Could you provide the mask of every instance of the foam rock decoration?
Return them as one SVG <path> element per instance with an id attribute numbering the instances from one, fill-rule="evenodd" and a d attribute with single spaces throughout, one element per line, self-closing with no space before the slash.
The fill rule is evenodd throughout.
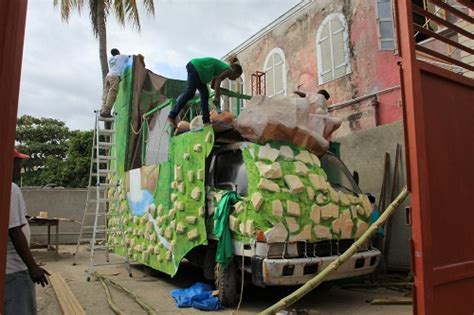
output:
<path id="1" fill-rule="evenodd" d="M 281 223 L 277 223 L 270 229 L 264 232 L 265 238 L 267 243 L 275 243 L 284 242 L 287 240 L 288 236 L 288 232 L 285 226 Z"/>
<path id="2" fill-rule="evenodd" d="M 168 217 L 172 219 L 174 219 L 176 215 L 176 211 L 175 209 L 171 209 L 168 214 Z"/>
<path id="3" fill-rule="evenodd" d="M 196 179 L 200 181 L 202 181 L 204 178 L 204 173 L 202 169 L 198 169 L 196 173 Z"/>
<path id="4" fill-rule="evenodd" d="M 339 196 L 338 191 L 337 193 L 331 185 L 327 185 L 331 200 L 335 203 L 339 203 Z"/>
<path id="5" fill-rule="evenodd" d="M 272 162 L 275 162 L 278 157 L 280 153 L 280 151 L 276 149 L 270 148 L 272 147 L 268 144 L 264 145 L 266 146 L 261 146 L 258 153 L 258 159 L 260 160 L 264 160 Z"/>
<path id="6" fill-rule="evenodd" d="M 199 206 L 198 213 L 200 217 L 204 217 L 205 215 L 205 208 L 201 206 L 200 208 Z"/>
<path id="7" fill-rule="evenodd" d="M 150 240 L 151 242 L 155 242 L 157 238 L 157 236 L 155 232 L 152 232 L 150 235 L 149 241 Z"/>
<path id="8" fill-rule="evenodd" d="M 184 153 L 183 155 L 183 159 L 187 161 L 187 159 L 188 161 L 190 157 L 189 153 Z"/>
<path id="9" fill-rule="evenodd" d="M 194 172 L 191 170 L 187 172 L 187 178 L 190 183 L 193 183 L 194 177 Z"/>
<path id="10" fill-rule="evenodd" d="M 180 223 L 179 223 L 176 228 L 177 233 L 181 234 L 184 233 L 186 228 L 185 225 L 184 225 Z"/>
<path id="11" fill-rule="evenodd" d="M 237 214 L 241 213 L 244 209 L 242 202 L 243 201 L 239 201 L 233 205 L 235 215 L 236 214 Z"/>
<path id="12" fill-rule="evenodd" d="M 169 225 L 169 226 L 173 231 L 176 227 L 176 219 L 174 220 L 172 220 Z"/>
<path id="13" fill-rule="evenodd" d="M 317 205 L 313 205 L 311 208 L 310 218 L 315 224 L 319 224 L 320 223 L 321 213 L 321 208 Z"/>
<path id="14" fill-rule="evenodd" d="M 300 161 L 306 164 L 312 165 L 314 163 L 312 158 L 309 152 L 305 150 L 302 150 L 299 154 L 295 156 L 295 160 Z"/>
<path id="15" fill-rule="evenodd" d="M 252 194 L 251 200 L 252 204 L 257 211 L 259 210 L 262 205 L 264 200 L 262 194 L 260 192 L 256 192 Z"/>
<path id="16" fill-rule="evenodd" d="M 176 190 L 178 186 L 178 182 L 176 181 L 172 181 L 171 184 L 171 188 Z"/>
<path id="17" fill-rule="evenodd" d="M 255 232 L 255 224 L 253 220 L 247 220 L 245 223 L 245 234 L 249 236 L 254 236 Z"/>
<path id="18" fill-rule="evenodd" d="M 370 216 L 373 210 L 372 206 L 369 199 L 367 195 L 360 195 L 360 199 L 365 212 L 365 214 L 368 218 Z"/>
<path id="19" fill-rule="evenodd" d="M 328 186 L 326 182 L 322 176 L 316 174 L 310 173 L 308 176 L 311 183 L 314 188 L 319 191 L 326 191 L 328 190 Z"/>
<path id="20" fill-rule="evenodd" d="M 316 196 L 316 202 L 318 205 L 322 205 L 326 203 L 327 199 L 325 195 L 322 193 L 318 193 Z"/>
<path id="21" fill-rule="evenodd" d="M 332 235 L 329 227 L 328 227 L 321 225 L 316 225 L 315 227 L 314 225 L 313 231 L 316 237 L 320 239 L 332 239 Z"/>
<path id="22" fill-rule="evenodd" d="M 299 226 L 295 218 L 291 217 L 287 217 L 286 220 L 287 226 L 290 233 L 293 233 L 299 230 Z"/>
<path id="23" fill-rule="evenodd" d="M 245 234 L 245 223 L 243 222 L 242 221 L 239 225 L 239 230 L 240 234 Z"/>
<path id="24" fill-rule="evenodd" d="M 196 224 L 197 220 L 197 217 L 195 216 L 186 216 L 186 219 L 187 223 L 191 224 L 192 225 Z"/>
<path id="25" fill-rule="evenodd" d="M 275 183 L 270 180 L 263 178 L 261 178 L 258 184 L 258 188 L 261 189 L 267 190 L 273 192 L 280 192 L 280 188 L 277 183 Z"/>
<path id="26" fill-rule="evenodd" d="M 161 216 L 163 213 L 163 206 L 161 203 L 159 206 L 158 204 L 157 211 L 157 216 Z"/>
<path id="27" fill-rule="evenodd" d="M 138 223 L 139 225 L 140 220 L 141 219 L 137 216 L 134 216 L 133 219 L 133 224 L 137 225 Z"/>
<path id="28" fill-rule="evenodd" d="M 188 240 L 194 240 L 198 238 L 199 234 L 197 229 L 193 229 L 187 233 L 187 236 Z"/>
<path id="29" fill-rule="evenodd" d="M 234 232 L 238 232 L 239 227 L 240 223 L 240 220 L 236 217 L 232 215 L 230 215 L 229 218 L 229 228 Z"/>
<path id="30" fill-rule="evenodd" d="M 277 217 L 283 217 L 283 206 L 281 201 L 277 199 L 272 201 L 272 214 Z"/>
<path id="31" fill-rule="evenodd" d="M 321 167 L 321 164 L 319 158 L 314 154 L 312 153 L 310 154 L 313 161 L 313 164 L 319 167 Z"/>
<path id="32" fill-rule="evenodd" d="M 259 161 L 254 164 L 256 165 L 261 177 L 267 178 L 270 179 L 278 179 L 282 177 L 283 175 L 280 164 L 278 162 L 274 162 L 270 164 L 268 164 Z"/>
<path id="33" fill-rule="evenodd" d="M 183 194 L 185 190 L 185 186 L 184 182 L 180 182 L 182 183 L 178 184 L 178 191 L 182 194 Z"/>
<path id="34" fill-rule="evenodd" d="M 305 164 L 302 162 L 300 161 L 296 161 L 292 164 L 294 164 L 295 174 L 299 176 L 305 176 L 308 174 L 309 170 Z"/>
<path id="35" fill-rule="evenodd" d="M 179 201 L 178 200 L 175 204 L 176 209 L 179 211 L 183 211 L 185 210 L 184 203 Z"/>
<path id="36" fill-rule="evenodd" d="M 326 220 L 332 218 L 337 218 L 339 214 L 339 207 L 336 205 L 331 203 L 327 205 L 322 207 L 321 208 L 321 217 Z"/>
<path id="37" fill-rule="evenodd" d="M 165 230 L 164 235 L 165 233 L 165 237 L 168 239 L 171 239 L 173 234 L 172 231 L 171 227 L 168 226 Z"/>
<path id="38" fill-rule="evenodd" d="M 153 249 L 154 254 L 159 255 L 160 253 L 160 246 L 156 245 L 155 247 L 154 245 L 154 251 Z"/>
<path id="39" fill-rule="evenodd" d="M 304 191 L 305 190 L 305 186 L 304 185 L 301 181 L 298 176 L 292 175 L 286 175 L 285 174 L 284 179 L 291 193 L 300 193 Z"/>
<path id="40" fill-rule="evenodd" d="M 355 238 L 357 239 L 361 237 L 364 232 L 368 229 L 368 224 L 365 222 L 359 219 L 356 224 L 356 229 Z"/>
<path id="41" fill-rule="evenodd" d="M 309 225 L 305 225 L 302 229 L 301 232 L 295 235 L 290 236 L 289 241 L 289 242 L 306 241 L 311 239 L 311 230 L 312 226 L 311 224 L 307 224 Z"/>
<path id="42" fill-rule="evenodd" d="M 202 145 L 200 144 L 195 144 L 193 147 L 194 152 L 201 152 L 202 150 Z"/>
<path id="43" fill-rule="evenodd" d="M 347 194 L 343 193 L 345 192 L 339 191 L 338 194 L 339 194 L 339 198 L 341 205 L 345 206 L 349 206 L 351 205 L 350 200 L 347 195 Z"/>
<path id="44" fill-rule="evenodd" d="M 301 212 L 299 203 L 294 202 L 290 200 L 287 200 L 287 211 L 288 215 L 298 217 L 301 215 Z"/>
<path id="45" fill-rule="evenodd" d="M 306 191 L 308 199 L 312 201 L 315 197 L 315 193 L 312 187 L 308 186 L 306 186 Z"/>
<path id="46" fill-rule="evenodd" d="M 165 256 L 166 261 L 171 261 L 172 256 L 172 252 L 169 250 L 167 250 Z"/>
<path id="47" fill-rule="evenodd" d="M 191 194 L 191 198 L 195 200 L 199 200 L 201 195 L 201 191 L 199 187 L 195 187 L 192 191 Z"/>
<path id="48" fill-rule="evenodd" d="M 212 140 L 213 136 L 211 132 L 208 132 L 206 135 L 205 139 L 206 143 L 207 143 L 211 144 L 213 140 L 213 138 Z"/>
<path id="49" fill-rule="evenodd" d="M 147 262 L 150 256 L 150 252 L 147 250 L 146 250 L 142 252 L 142 261 L 143 261 Z"/>
<path id="50" fill-rule="evenodd" d="M 176 202 L 177 198 L 178 198 L 177 194 L 173 193 L 170 195 L 170 198 L 172 202 Z"/>
<path id="51" fill-rule="evenodd" d="M 288 146 L 281 146 L 279 151 L 280 151 L 279 153 L 282 158 L 287 161 L 293 161 L 294 159 L 294 154 L 292 149 Z"/>
<path id="52" fill-rule="evenodd" d="M 174 177 L 175 181 L 179 182 L 183 180 L 182 169 L 182 167 L 178 165 L 174 167 Z"/>
<path id="53" fill-rule="evenodd" d="M 361 201 L 359 197 L 352 194 L 349 194 L 348 196 L 351 203 L 353 204 L 357 204 L 361 203 Z"/>

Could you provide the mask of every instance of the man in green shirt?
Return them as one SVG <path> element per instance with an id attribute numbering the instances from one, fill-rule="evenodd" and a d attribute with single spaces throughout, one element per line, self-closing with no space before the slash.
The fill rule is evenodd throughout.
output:
<path id="1" fill-rule="evenodd" d="M 192 59 L 186 66 L 188 75 L 187 78 L 187 86 L 183 93 L 178 97 L 175 105 L 168 117 L 168 121 L 173 128 L 176 128 L 176 118 L 186 103 L 194 97 L 196 90 L 198 90 L 200 95 L 202 116 L 204 125 L 210 123 L 208 98 L 209 94 L 207 84 L 211 82 L 212 87 L 215 91 L 215 95 L 213 101 L 216 106 L 219 102 L 220 96 L 220 85 L 222 81 L 226 79 L 235 80 L 240 77 L 242 73 L 242 69 L 240 65 L 236 63 L 232 63 L 229 65 L 215 58 L 209 57 Z"/>

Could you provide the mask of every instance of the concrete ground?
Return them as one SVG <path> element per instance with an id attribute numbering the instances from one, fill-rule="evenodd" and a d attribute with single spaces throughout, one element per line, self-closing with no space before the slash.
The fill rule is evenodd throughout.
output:
<path id="1" fill-rule="evenodd" d="M 177 288 L 186 288 L 198 281 L 205 282 L 201 270 L 184 262 L 177 275 L 173 278 L 155 271 L 152 276 L 142 265 L 134 264 L 132 269 L 133 277 L 128 276 L 124 265 L 113 265 L 96 267 L 96 271 L 111 278 L 132 291 L 150 305 L 155 308 L 158 314 L 197 314 L 203 312 L 193 309 L 178 309 L 170 295 L 170 291 Z M 325 285 L 316 289 L 294 305 L 289 310 L 295 309 L 307 311 L 299 314 L 362 314 L 366 315 L 375 314 L 393 315 L 397 314 L 412 314 L 412 305 L 390 305 L 382 306 L 371 305 L 365 301 L 377 298 L 394 298 L 404 296 L 400 292 L 382 289 L 343 289 L 336 285 Z M 98 281 L 86 282 L 86 272 L 89 252 L 83 246 L 79 252 L 77 265 L 72 267 L 74 246 L 60 245 L 60 259 L 55 259 L 54 252 L 38 251 L 33 252 L 38 262 L 42 263 L 49 272 L 59 272 L 64 278 L 88 314 L 113 314 L 107 303 L 104 289 Z M 276 302 L 293 291 L 295 287 L 279 287 L 259 288 L 249 285 L 244 288 L 243 299 L 239 314 L 255 314 Z M 39 315 L 62 314 L 51 285 L 44 288 L 37 287 L 37 301 Z M 125 314 L 146 314 L 134 301 L 110 285 L 111 294 L 114 301 Z M 228 314 L 235 314 L 235 309 L 226 309 L 215 313 Z M 111 255 L 111 261 L 122 261 L 119 256 Z M 97 260 L 104 260 L 104 254 L 99 252 L 97 256 Z"/>

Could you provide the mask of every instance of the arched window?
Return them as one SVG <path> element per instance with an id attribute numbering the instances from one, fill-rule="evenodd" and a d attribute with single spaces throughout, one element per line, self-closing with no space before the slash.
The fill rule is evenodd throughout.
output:
<path id="1" fill-rule="evenodd" d="M 317 47 L 317 54 L 318 74 L 319 84 L 322 84 L 345 75 L 351 72 L 351 69 L 349 59 L 349 44 L 347 23 L 344 17 L 341 13 L 334 13 L 327 16 L 323 21 L 318 30 L 316 39 Z"/>
<path id="2" fill-rule="evenodd" d="M 273 48 L 267 56 L 264 65 L 265 79 L 266 91 L 266 95 L 270 97 L 277 95 L 286 95 L 286 68 L 284 52 L 279 48 Z"/>

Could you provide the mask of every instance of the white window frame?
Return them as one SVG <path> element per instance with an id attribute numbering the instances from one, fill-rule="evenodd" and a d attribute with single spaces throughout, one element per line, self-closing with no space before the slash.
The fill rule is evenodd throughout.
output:
<path id="1" fill-rule="evenodd" d="M 376 14 L 377 28 L 378 32 L 378 36 L 379 50 L 384 50 L 388 51 L 390 50 L 394 50 L 397 48 L 396 39 L 395 29 L 393 15 L 393 0 L 375 0 Z M 391 17 L 389 18 L 380 18 L 379 15 L 379 3 L 384 3 L 386 2 L 390 2 L 391 13 Z M 380 23 L 383 22 L 391 22 L 392 28 L 393 38 L 386 37 L 382 37 L 382 35 L 380 31 Z M 393 42 L 393 47 L 389 47 L 383 48 L 382 46 L 382 42 Z"/>
<path id="2" fill-rule="evenodd" d="M 287 95 L 287 81 L 286 64 L 286 60 L 284 52 L 281 48 L 273 48 L 267 55 L 265 60 L 263 69 L 267 76 L 270 70 L 273 77 L 273 86 L 272 88 L 273 94 L 268 93 L 268 85 L 267 87 L 268 80 L 265 80 L 265 92 L 266 96 L 271 97 L 278 95 Z M 283 89 L 279 91 L 275 91 L 275 65 L 273 61 L 273 57 L 276 53 L 279 55 L 282 61 L 283 66 L 282 67 L 282 83 Z M 270 60 L 272 62 L 271 67 L 269 64 Z"/>
<path id="3" fill-rule="evenodd" d="M 349 55 L 349 41 L 348 28 L 346 20 L 343 14 L 339 13 L 332 13 L 327 16 L 322 22 L 318 29 L 316 39 L 317 62 L 318 68 L 318 84 L 321 85 L 340 78 L 347 75 L 352 72 Z M 332 42 L 333 34 L 331 28 L 331 24 L 330 22 L 334 19 L 338 19 L 344 28 L 341 29 L 342 33 L 343 31 L 344 63 L 339 65 L 334 65 L 334 54 L 333 49 L 334 46 Z M 331 60 L 332 68 L 324 73 L 322 73 L 322 56 L 320 47 L 321 35 L 322 31 L 326 25 L 329 27 L 329 35 L 331 54 Z M 335 70 L 343 66 L 347 69 L 344 74 L 338 77 L 334 77 Z M 331 70 L 334 76 L 328 80 L 323 82 L 323 75 L 330 72 Z"/>

